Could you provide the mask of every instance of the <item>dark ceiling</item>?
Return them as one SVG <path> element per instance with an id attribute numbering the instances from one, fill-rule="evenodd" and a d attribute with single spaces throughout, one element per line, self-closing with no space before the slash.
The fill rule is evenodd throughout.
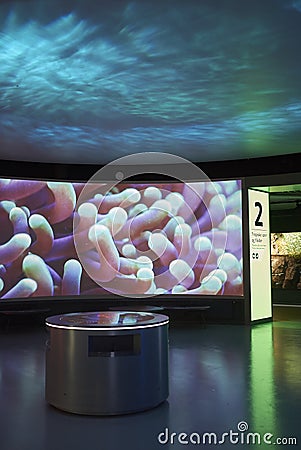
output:
<path id="1" fill-rule="evenodd" d="M 276 210 L 280 212 L 286 210 L 290 212 L 294 210 L 301 212 L 301 184 L 291 184 L 287 185 L 281 185 L 262 187 L 257 188 L 263 190 L 269 193 L 269 199 L 271 211 L 274 214 Z"/>

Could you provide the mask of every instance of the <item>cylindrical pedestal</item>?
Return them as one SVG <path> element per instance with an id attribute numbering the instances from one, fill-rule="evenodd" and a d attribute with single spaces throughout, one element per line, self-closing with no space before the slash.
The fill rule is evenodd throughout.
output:
<path id="1" fill-rule="evenodd" d="M 46 319 L 46 325 L 49 332 L 49 339 L 46 350 L 46 399 L 48 403 L 60 409 L 73 413 L 97 415 L 109 415 L 130 413 L 145 410 L 156 406 L 168 398 L 168 317 L 164 315 L 136 312 L 110 311 L 108 312 L 76 313 L 53 316 Z"/>

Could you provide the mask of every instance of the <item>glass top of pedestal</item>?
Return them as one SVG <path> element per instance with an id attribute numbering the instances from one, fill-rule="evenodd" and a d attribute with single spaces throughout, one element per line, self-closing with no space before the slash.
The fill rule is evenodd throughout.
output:
<path id="1" fill-rule="evenodd" d="M 46 325 L 61 327 L 77 327 L 81 328 L 85 327 L 94 328 L 127 327 L 133 327 L 138 326 L 140 327 L 164 324 L 169 321 L 169 318 L 165 315 L 146 312 L 130 311 L 103 311 L 99 312 L 71 313 L 48 317 L 46 320 Z"/>

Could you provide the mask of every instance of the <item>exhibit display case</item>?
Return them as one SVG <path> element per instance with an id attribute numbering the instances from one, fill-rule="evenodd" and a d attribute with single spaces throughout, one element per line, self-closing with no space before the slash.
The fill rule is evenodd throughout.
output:
<path id="1" fill-rule="evenodd" d="M 166 400 L 169 392 L 168 379 L 168 317 L 164 315 L 139 312 L 113 311 L 76 313 L 53 316 L 46 319 L 46 325 L 49 335 L 46 351 L 46 401 L 57 408 L 72 413 L 95 415 L 110 415 L 131 413 L 155 407 Z"/>

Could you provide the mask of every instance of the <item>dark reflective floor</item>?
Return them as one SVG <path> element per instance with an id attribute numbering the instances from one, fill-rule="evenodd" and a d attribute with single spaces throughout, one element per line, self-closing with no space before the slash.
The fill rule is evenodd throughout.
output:
<path id="1" fill-rule="evenodd" d="M 114 417 L 79 416 L 62 412 L 46 404 L 44 397 L 44 354 L 47 335 L 43 326 L 21 327 L 14 326 L 0 331 L 0 450 L 94 450 L 141 449 L 150 450 L 160 448 L 221 448 L 225 449 L 244 448 L 301 448 L 300 414 L 301 410 L 301 321 L 285 321 L 278 320 L 273 323 L 257 325 L 252 328 L 234 325 L 209 325 L 205 328 L 197 326 L 170 327 L 170 395 L 168 401 L 156 408 L 143 413 Z M 282 445 L 271 446 L 278 438 L 285 438 Z M 288 445 L 290 438 L 298 438 L 298 445 Z"/>

